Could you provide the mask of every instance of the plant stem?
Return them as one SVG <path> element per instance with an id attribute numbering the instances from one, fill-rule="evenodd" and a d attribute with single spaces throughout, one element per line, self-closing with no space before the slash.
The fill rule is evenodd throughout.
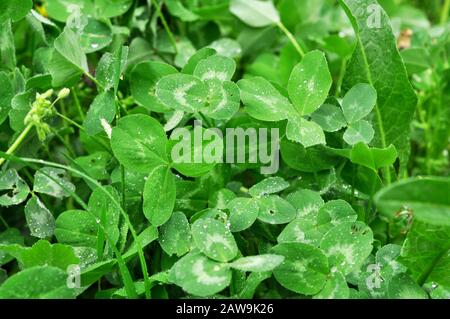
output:
<path id="1" fill-rule="evenodd" d="M 178 53 L 178 49 L 176 41 L 174 36 L 167 22 L 167 21 L 162 13 L 160 8 L 160 4 L 155 0 L 152 0 L 152 3 L 155 7 L 157 13 L 162 23 L 165 30 L 169 37 L 169 39 L 173 46 L 175 50 L 175 53 Z"/>
<path id="2" fill-rule="evenodd" d="M 383 176 L 385 180 L 386 185 L 390 185 L 392 181 L 390 167 L 386 167 L 382 169 L 383 173 Z"/>
<path id="3" fill-rule="evenodd" d="M 67 117 L 60 113 L 56 111 L 55 110 L 55 114 L 68 122 L 87 134 L 84 127 Z M 94 136 L 91 136 L 92 140 L 94 141 L 100 146 L 106 150 L 109 154 L 113 155 L 111 151 L 107 146 Z"/>
<path id="4" fill-rule="evenodd" d="M 141 268 L 144 278 L 145 287 L 146 287 L 145 291 L 146 297 L 149 297 L 150 289 L 150 283 L 142 246 L 135 229 L 130 220 L 128 214 L 124 211 L 122 207 L 115 197 L 109 192 L 98 182 L 94 179 L 80 171 L 69 166 L 43 160 L 36 159 L 30 158 L 19 158 L 20 161 L 28 163 L 44 165 L 52 167 L 64 169 L 75 174 L 79 175 L 80 177 L 85 179 L 97 187 L 110 199 L 111 203 L 119 208 L 119 212 L 124 219 L 126 224 L 128 225 L 136 246 L 140 262 Z M 124 269 L 126 274 L 128 271 L 120 253 L 117 249 L 115 245 L 111 241 L 111 247 L 114 251 L 117 256 L 119 264 Z M 103 227 L 103 231 L 108 239 L 107 233 Z M 87 207 L 83 207 L 84 209 L 88 211 Z M 79 197 L 75 194 L 72 196 L 77 196 L 76 199 Z M 104 225 L 99 224 L 100 228 Z M 130 287 L 134 290 L 134 287 Z M 130 274 L 128 272 L 127 276 Z"/>
<path id="5" fill-rule="evenodd" d="M 125 184 L 125 167 L 122 165 L 120 165 L 121 185 L 121 201 L 122 205 L 126 210 L 126 203 Z M 117 112 L 116 113 L 116 124 L 117 122 L 121 118 L 120 109 L 123 108 L 126 112 L 125 108 L 120 102 L 117 96 L 116 96 L 115 100 Z"/>
<path id="6" fill-rule="evenodd" d="M 0 212 L 0 220 L 5 227 L 7 229 L 9 229 L 10 228 L 8 224 L 1 214 Z"/>
<path id="7" fill-rule="evenodd" d="M 196 112 L 197 117 L 201 119 L 200 120 L 204 122 L 209 128 L 213 127 L 212 124 L 209 119 L 202 114 L 203 113 L 198 112 L 197 114 Z"/>
<path id="8" fill-rule="evenodd" d="M 6 154 L 11 155 L 19 148 L 21 144 L 24 140 L 32 128 L 33 126 L 32 124 L 28 124 L 24 130 L 22 132 L 17 138 L 15 141 L 9 148 L 6 152 Z M 0 166 L 7 160 L 4 158 L 0 158 Z"/>
<path id="9" fill-rule="evenodd" d="M 72 93 L 74 100 L 76 106 L 81 120 L 84 121 L 84 114 L 82 110 L 80 102 L 78 96 L 76 87 L 73 87 L 72 89 Z"/>
<path id="10" fill-rule="evenodd" d="M 341 67 L 338 80 L 336 86 L 335 97 L 338 98 L 340 97 L 343 82 L 347 65 L 347 58 L 343 58 L 341 65 Z"/>
<path id="11" fill-rule="evenodd" d="M 56 111 L 56 115 L 57 115 L 63 119 L 64 120 L 80 129 L 80 130 L 85 131 L 84 127 L 83 127 L 79 124 L 71 119 L 60 113 Z"/>
<path id="12" fill-rule="evenodd" d="M 120 252 L 119 252 L 111 238 L 105 230 L 103 223 L 98 223 L 99 230 L 101 230 L 106 240 L 110 245 L 113 251 L 117 258 L 117 262 L 120 270 L 127 294 L 131 298 L 137 298 L 137 293 L 133 283 L 133 280 L 124 260 Z M 69 189 L 57 181 L 57 180 L 47 173 L 43 172 L 45 176 L 60 186 L 64 190 L 68 192 L 78 203 L 92 218 L 96 219 L 97 217 L 88 209 L 88 205 L 73 191 Z M 58 167 L 63 168 L 74 173 L 79 172 L 80 176 L 84 177 L 88 176 L 80 172 L 67 166 L 55 163 L 42 161 L 43 160 L 36 160 L 30 159 L 28 162 L 24 159 L 19 159 L 26 163 L 38 163 L 42 164 L 46 163 L 50 166 Z M 102 188 L 100 188 L 103 192 L 110 194 Z M 46 206 L 50 206 L 47 203 Z"/>
<path id="13" fill-rule="evenodd" d="M 277 25 L 285 34 L 289 39 L 292 44 L 302 58 L 304 57 L 305 53 L 292 33 L 286 28 L 282 22 L 279 22 Z"/>
<path id="14" fill-rule="evenodd" d="M 123 165 L 120 165 L 121 181 L 121 187 L 122 199 L 121 197 L 122 203 L 122 205 L 125 209 L 126 207 L 126 201 L 125 184 L 125 169 Z"/>
<path id="15" fill-rule="evenodd" d="M 443 26 L 447 23 L 450 10 L 450 0 L 445 0 L 441 13 L 440 22 L 441 25 Z"/>
<path id="16" fill-rule="evenodd" d="M 93 77 L 90 73 L 86 72 L 84 73 L 86 77 L 90 79 L 97 87 L 98 91 L 99 89 L 104 90 L 104 86 L 98 82 L 98 81 L 94 76 Z"/>
<path id="17" fill-rule="evenodd" d="M 60 138 L 63 143 L 67 149 L 68 149 L 72 156 L 74 156 L 74 152 L 71 147 L 70 144 L 70 140 L 68 135 L 65 135 L 64 138 L 60 137 L 58 133 L 57 133 L 55 129 L 54 132 L 58 138 Z M 60 100 L 60 102 L 62 114 L 66 115 L 67 114 L 66 107 L 64 101 L 65 100 Z M 64 123 L 65 126 L 67 126 L 67 123 Z M 67 122 L 66 120 L 65 122 Z"/>
<path id="18" fill-rule="evenodd" d="M 423 108 L 423 103 L 425 102 L 426 98 L 423 94 L 419 94 L 419 96 L 417 106 L 417 111 L 419 119 L 420 123 L 421 121 L 421 126 L 424 131 L 425 139 L 425 160 L 426 172 L 429 176 L 431 173 L 431 149 L 433 141 L 433 139 L 432 134 L 430 130 L 430 126 L 427 120 L 427 114 L 426 114 L 424 109 Z"/>
<path id="19" fill-rule="evenodd" d="M 52 133 L 57 137 L 67 150 L 70 154 L 71 157 L 76 157 L 76 156 L 70 145 L 70 141 L 68 141 L 61 136 L 55 129 L 51 128 Z"/>

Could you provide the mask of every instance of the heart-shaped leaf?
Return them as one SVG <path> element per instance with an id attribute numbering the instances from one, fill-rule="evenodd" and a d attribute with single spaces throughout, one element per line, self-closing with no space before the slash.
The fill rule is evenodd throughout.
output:
<path id="1" fill-rule="evenodd" d="M 233 236 L 230 231 L 226 228 L 224 224 L 214 219 L 208 218 L 197 220 L 192 226 L 192 236 L 197 247 L 206 255 L 210 258 L 222 262 L 226 262 L 231 260 L 236 257 L 238 250 L 236 243 Z"/>
<path id="2" fill-rule="evenodd" d="M 111 144 L 113 152 L 116 157 L 123 165 L 131 170 L 138 172 L 147 173 L 151 172 L 155 167 L 167 164 L 168 162 L 166 150 L 167 138 L 163 128 L 159 122 L 147 115 L 129 115 L 119 120 L 116 127 L 112 128 Z"/>
<path id="3" fill-rule="evenodd" d="M 327 97 L 332 84 L 332 80 L 327 61 L 323 52 L 319 51 L 311 51 L 304 56 L 302 60 L 293 70 L 289 80 L 288 87 L 289 95 L 295 107 L 301 116 L 305 115 L 309 115 L 316 111 L 325 101 Z"/>

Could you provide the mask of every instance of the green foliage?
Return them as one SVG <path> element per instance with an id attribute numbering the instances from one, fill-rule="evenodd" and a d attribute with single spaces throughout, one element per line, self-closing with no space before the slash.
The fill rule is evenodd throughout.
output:
<path id="1" fill-rule="evenodd" d="M 53 235 L 55 226 L 55 222 L 54 218 L 52 214 L 48 209 L 41 201 L 37 196 L 32 196 L 28 201 L 25 207 L 25 216 L 28 227 L 32 236 L 40 238 L 45 238 Z"/>
<path id="2" fill-rule="evenodd" d="M 157 226 L 162 225 L 168 221 L 172 213 L 175 204 L 176 194 L 175 178 L 168 167 L 162 166 L 158 166 L 150 172 L 146 181 L 143 194 L 144 199 L 143 204 L 143 208 L 144 214 L 151 224 Z"/>
<path id="3" fill-rule="evenodd" d="M 55 222 L 55 235 L 59 243 L 69 244 L 75 247 L 96 247 L 98 227 L 95 218 L 95 217 L 84 211 L 70 210 L 72 211 L 66 211 L 59 215 Z"/>
<path id="4" fill-rule="evenodd" d="M 118 125 L 113 128 L 111 138 L 111 144 L 114 154 L 121 164 L 133 171 L 144 173 L 150 173 L 156 167 L 167 162 L 166 146 L 167 140 L 165 133 L 161 125 L 154 119 L 148 116 L 139 114 L 140 115 L 132 115 L 122 118 L 118 123 Z"/>
<path id="5" fill-rule="evenodd" d="M 271 251 L 284 257 L 284 262 L 274 271 L 274 275 L 278 282 L 284 287 L 297 293 L 308 295 L 314 295 L 321 291 L 325 284 L 329 270 L 327 258 L 321 250 L 310 245 L 299 243 L 284 243 L 274 247 Z"/>
<path id="6" fill-rule="evenodd" d="M 89 135 L 95 135 L 99 133 L 104 131 L 104 125 L 112 122 L 116 114 L 116 109 L 115 100 L 113 92 L 105 92 L 99 94 L 94 100 L 90 107 L 90 108 L 86 115 L 83 125 Z"/>
<path id="7" fill-rule="evenodd" d="M 424 178 L 404 180 L 389 187 L 379 192 L 376 197 L 376 202 L 381 212 L 391 217 L 397 217 L 393 213 L 401 211 L 409 211 L 413 215 L 415 219 L 431 224 L 438 225 L 444 225 L 449 226 L 450 222 L 449 218 L 450 214 L 450 197 L 448 195 L 450 191 L 450 180 L 447 178 L 433 178 Z"/>
<path id="8" fill-rule="evenodd" d="M 226 265 L 218 263 L 198 253 L 191 253 L 180 259 L 172 268 L 169 277 L 170 281 L 182 287 L 188 293 L 198 296 L 208 296 L 216 294 L 226 288 L 230 283 L 232 274 Z"/>
<path id="9" fill-rule="evenodd" d="M 251 80 L 247 79 L 240 80 L 238 83 L 241 91 L 241 98 L 246 108 L 246 112 L 252 117 L 258 120 L 265 121 L 279 121 L 287 119 L 293 112 L 293 108 L 288 99 L 281 94 L 270 82 L 263 78 L 252 78 Z"/>
<path id="10" fill-rule="evenodd" d="M 0 23 L 10 19 L 14 22 L 18 21 L 26 16 L 26 15 L 31 9 L 33 4 L 31 0 L 23 0 L 25 1 L 17 0 L 13 0 L 4 2 L 0 5 Z"/>
<path id="11" fill-rule="evenodd" d="M 0 180 L 0 189 L 3 193 L 0 198 L 0 205 L 3 206 L 17 205 L 25 201 L 28 196 L 30 190 L 28 185 L 18 174 L 16 170 L 11 169 L 2 173 Z"/>
<path id="12" fill-rule="evenodd" d="M 183 213 L 179 212 L 174 212 L 168 222 L 163 225 L 160 229 L 159 242 L 163 250 L 169 255 L 175 254 L 180 257 L 190 251 L 191 245 L 191 231 L 189 223 L 186 217 Z"/>
<path id="13" fill-rule="evenodd" d="M 53 79 L 52 84 L 56 87 L 72 84 L 77 82 L 81 74 L 88 73 L 88 69 L 87 58 L 81 44 L 80 35 L 76 33 L 69 28 L 66 27 L 57 39 L 55 39 L 54 48 L 51 61 L 48 67 Z"/>
<path id="14" fill-rule="evenodd" d="M 275 24 L 279 22 L 280 18 L 278 13 L 272 2 L 273 1 L 266 1 L 252 0 L 248 1 L 242 0 L 232 0 L 230 6 L 230 12 L 237 16 L 240 19 L 247 24 L 253 27 L 263 27 L 271 24 Z"/>
<path id="15" fill-rule="evenodd" d="M 155 96 L 156 85 L 161 78 L 167 75 L 177 73 L 176 69 L 170 65 L 157 61 L 141 62 L 135 66 L 130 76 L 130 82 L 131 90 L 136 102 L 148 109 L 160 112 L 168 111 L 170 109 L 160 102 Z"/>
<path id="16" fill-rule="evenodd" d="M 13 298 L 18 299 L 64 299 L 73 298 L 78 294 L 75 290 L 67 287 L 67 276 L 65 272 L 58 268 L 50 266 L 37 266 L 22 271 L 7 279 L 0 288 L 0 298 L 5 299 L 9 299 Z M 30 282 L 36 281 L 36 277 L 40 279 L 34 285 L 30 285 Z"/>
<path id="17" fill-rule="evenodd" d="M 19 262 L 23 269 L 39 266 L 53 266 L 65 271 L 68 266 L 79 263 L 79 258 L 75 256 L 73 247 L 61 244 L 57 244 L 51 245 L 47 240 L 40 240 L 30 248 L 17 245 L 2 245 L 3 249 L 15 257 Z"/>
<path id="18" fill-rule="evenodd" d="M 329 72 L 326 58 L 323 52 L 319 51 L 312 51 L 305 55 L 300 63 L 294 67 L 289 80 L 288 87 L 289 95 L 295 107 L 301 116 L 311 114 L 323 104 L 327 97 L 332 84 L 331 76 Z"/>
<path id="19" fill-rule="evenodd" d="M 197 220 L 192 226 L 192 236 L 197 247 L 207 256 L 217 261 L 226 262 L 232 260 L 238 254 L 238 249 L 234 238 L 230 231 L 226 228 L 224 224 L 219 221 L 209 218 Z"/>
<path id="20" fill-rule="evenodd" d="M 67 180 L 67 174 L 64 170 L 48 167 L 44 167 L 37 171 L 34 177 L 33 191 L 39 193 L 46 194 L 55 197 L 60 198 L 65 197 L 69 197 L 74 190 L 75 190 L 75 186 Z"/>
<path id="21" fill-rule="evenodd" d="M 403 62 L 397 48 L 396 42 L 391 29 L 388 16 L 375 0 L 367 0 L 358 2 L 347 0 L 339 0 L 340 3 L 346 11 L 357 33 L 357 46 L 349 63 L 344 80 L 344 91 L 348 90 L 360 83 L 367 83 L 373 86 L 377 92 L 378 98 L 374 113 L 373 122 L 376 129 L 374 146 L 385 148 L 392 144 L 397 148 L 402 164 L 406 165 L 409 149 L 409 128 L 413 118 L 416 96 L 409 82 Z M 363 14 L 359 14 L 360 5 L 366 7 L 375 6 L 379 11 L 379 21 L 374 21 L 379 25 L 371 26 L 368 22 L 373 21 L 374 17 L 370 15 L 372 10 L 364 10 Z M 361 133 L 362 137 L 369 137 L 369 131 L 361 127 L 366 124 L 360 124 L 359 129 L 354 129 Z M 387 63 L 376 63 L 380 59 L 391 62 Z M 378 32 L 372 32 L 375 26 Z M 400 108 L 402 116 L 397 113 Z M 374 50 L 373 42 L 377 44 Z"/>
<path id="22" fill-rule="evenodd" d="M 368 0 L 148 0 L 0 0 L 0 298 L 192 298 L 369 299 L 448 299 L 450 295 L 450 181 L 449 177 L 450 95 L 448 2 L 432 1 L 426 6 L 415 0 L 386 1 Z"/>
<path id="23" fill-rule="evenodd" d="M 445 226 L 432 226 L 416 221 L 413 225 L 411 230 L 406 239 L 399 261 L 410 269 L 413 278 L 422 283 L 427 281 L 432 282 L 441 286 L 448 287 L 449 283 L 448 273 L 449 257 L 447 253 L 449 245 L 449 227 Z"/>

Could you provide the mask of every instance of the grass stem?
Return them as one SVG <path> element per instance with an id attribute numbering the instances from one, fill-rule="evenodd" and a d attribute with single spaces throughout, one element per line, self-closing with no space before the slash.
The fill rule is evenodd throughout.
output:
<path id="1" fill-rule="evenodd" d="M 441 11 L 440 23 L 442 27 L 443 26 L 447 23 L 449 15 L 450 9 L 450 0 L 445 0 L 443 7 Z"/>
<path id="2" fill-rule="evenodd" d="M 296 50 L 302 58 L 304 57 L 305 53 L 294 36 L 285 26 L 282 22 L 279 22 L 277 25 L 280 29 L 288 38 Z"/>
<path id="3" fill-rule="evenodd" d="M 19 148 L 21 144 L 25 139 L 28 134 L 31 130 L 33 126 L 33 124 L 28 124 L 22 132 L 17 138 L 14 142 L 9 148 L 6 152 L 7 155 L 13 155 L 15 151 Z M 4 158 L 0 158 L 0 166 L 7 160 Z"/>
<path id="4" fill-rule="evenodd" d="M 160 6 L 160 4 L 156 1 L 158 0 L 151 0 L 159 17 L 168 36 L 171 43 L 175 50 L 175 53 L 178 53 L 178 49 L 176 41 L 174 36 L 167 22 L 167 21 L 162 13 Z"/>

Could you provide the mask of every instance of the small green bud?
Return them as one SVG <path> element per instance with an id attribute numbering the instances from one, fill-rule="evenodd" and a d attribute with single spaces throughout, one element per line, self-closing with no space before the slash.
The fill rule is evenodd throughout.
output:
<path id="1" fill-rule="evenodd" d="M 49 90 L 45 92 L 42 94 L 37 93 L 36 100 L 40 99 L 45 100 L 51 97 L 54 91 L 52 90 L 54 89 L 49 89 Z"/>
<path id="2" fill-rule="evenodd" d="M 63 88 L 58 94 L 58 99 L 63 99 L 67 97 L 70 93 L 70 89 L 68 88 Z"/>

